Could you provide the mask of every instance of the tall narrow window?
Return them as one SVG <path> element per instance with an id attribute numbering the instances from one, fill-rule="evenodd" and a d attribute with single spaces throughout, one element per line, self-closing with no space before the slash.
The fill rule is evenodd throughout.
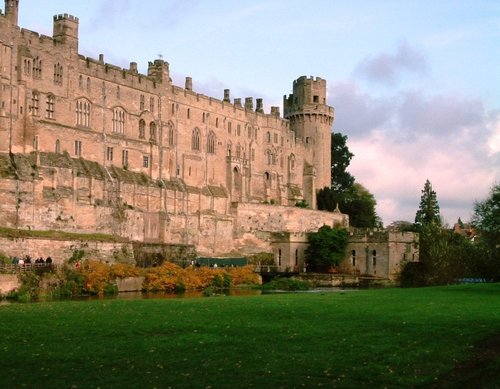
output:
<path id="1" fill-rule="evenodd" d="M 237 126 L 237 136 L 240 136 L 241 134 L 241 126 L 239 123 Z"/>
<path id="2" fill-rule="evenodd" d="M 113 147 L 107 147 L 106 152 L 106 157 L 107 161 L 113 161 Z"/>
<path id="3" fill-rule="evenodd" d="M 33 148 L 34 150 L 38 150 L 39 148 L 39 136 L 37 135 L 35 135 L 33 139 Z"/>
<path id="4" fill-rule="evenodd" d="M 232 130 L 232 123 L 230 122 L 228 122 L 228 134 L 231 134 Z"/>
<path id="5" fill-rule="evenodd" d="M 60 141 L 61 140 L 57 139 L 55 145 L 55 153 L 57 153 L 57 154 L 61 153 L 61 148 Z"/>
<path id="6" fill-rule="evenodd" d="M 156 123 L 155 122 L 151 122 L 150 125 L 150 140 L 152 141 L 156 141 L 157 135 L 156 127 Z"/>
<path id="7" fill-rule="evenodd" d="M 118 133 L 122 134 L 124 133 L 125 123 L 125 113 L 123 109 L 119 108 L 115 108 L 113 111 L 112 124 L 112 130 L 114 133 Z"/>
<path id="8" fill-rule="evenodd" d="M 236 149 L 236 156 L 237 158 L 241 158 L 241 146 L 238 142 Z"/>
<path id="9" fill-rule="evenodd" d="M 173 125 L 170 123 L 169 122 L 168 129 L 168 142 L 169 146 L 173 146 L 175 143 L 175 134 Z"/>
<path id="10" fill-rule="evenodd" d="M 141 94 L 140 97 L 140 110 L 143 111 L 145 107 L 145 96 Z"/>
<path id="11" fill-rule="evenodd" d="M 82 90 L 83 86 L 83 77 L 81 74 L 79 77 L 79 88 L 81 88 Z"/>
<path id="12" fill-rule="evenodd" d="M 37 116 L 39 115 L 39 94 L 37 91 L 33 91 L 32 94 L 32 111 L 31 109 L 32 115 Z"/>
<path id="13" fill-rule="evenodd" d="M 116 98 L 119 99 L 120 99 L 121 95 L 120 87 L 118 86 L 117 85 L 116 92 Z"/>
<path id="14" fill-rule="evenodd" d="M 33 59 L 33 77 L 36 78 L 40 79 L 42 75 L 42 62 L 40 58 L 38 57 L 37 57 Z"/>
<path id="15" fill-rule="evenodd" d="M 150 97 L 150 112 L 153 113 L 154 113 L 155 101 L 154 97 Z"/>
<path id="16" fill-rule="evenodd" d="M 207 152 L 212 154 L 215 153 L 215 136 L 213 132 L 210 132 L 209 136 L 208 134 L 207 145 Z"/>
<path id="17" fill-rule="evenodd" d="M 352 262 L 352 266 L 355 267 L 356 265 L 356 251 L 354 250 L 352 250 L 351 254 Z"/>
<path id="18" fill-rule="evenodd" d="M 269 143 L 271 142 L 271 136 L 270 132 L 267 132 L 266 135 L 266 142 Z"/>
<path id="19" fill-rule="evenodd" d="M 74 145 L 74 155 L 77 156 L 81 156 L 82 154 L 82 142 L 79 140 L 75 140 Z"/>
<path id="20" fill-rule="evenodd" d="M 128 167 L 128 150 L 122 150 L 122 164 L 124 168 Z"/>
<path id="21" fill-rule="evenodd" d="M 377 261 L 377 255 L 376 250 L 373 250 L 372 253 L 372 263 L 373 267 L 376 267 Z"/>
<path id="22" fill-rule="evenodd" d="M 139 138 L 141 139 L 145 139 L 145 121 L 142 119 L 140 119 L 139 124 Z"/>
<path id="23" fill-rule="evenodd" d="M 46 96 L 48 97 L 47 98 L 46 105 L 47 103 L 46 112 L 46 118 L 51 119 L 55 118 L 54 117 L 54 96 L 50 94 Z"/>
<path id="24" fill-rule="evenodd" d="M 87 91 L 90 91 L 91 87 L 91 81 L 89 77 L 87 77 L 86 86 Z"/>
<path id="25" fill-rule="evenodd" d="M 63 81 L 63 68 L 61 64 L 60 63 L 56 63 L 54 66 L 54 83 L 57 85 L 62 85 Z"/>
<path id="26" fill-rule="evenodd" d="M 148 168 L 150 163 L 150 161 L 149 156 L 144 155 L 143 158 L 143 166 L 144 168 Z"/>
<path id="27" fill-rule="evenodd" d="M 90 125 L 90 119 L 91 107 L 90 102 L 84 99 L 81 99 L 76 102 L 76 121 L 77 125 L 85 127 L 89 127 Z"/>
<path id="28" fill-rule="evenodd" d="M 199 151 L 200 149 L 200 132 L 198 128 L 196 128 L 193 130 L 192 137 L 192 150 Z"/>

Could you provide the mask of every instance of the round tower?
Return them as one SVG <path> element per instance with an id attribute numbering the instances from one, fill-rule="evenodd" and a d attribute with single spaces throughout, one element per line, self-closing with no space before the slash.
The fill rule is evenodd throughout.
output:
<path id="1" fill-rule="evenodd" d="M 9 21 L 12 25 L 18 25 L 18 14 L 19 0 L 5 0 L 5 15 Z"/>
<path id="2" fill-rule="evenodd" d="M 331 186 L 331 134 L 334 117 L 334 109 L 326 104 L 326 79 L 302 76 L 293 82 L 293 92 L 289 97 L 284 96 L 284 117 L 290 121 L 290 127 L 295 133 L 297 138 L 301 138 L 306 149 L 305 160 L 313 169 L 309 169 L 309 174 L 313 176 L 312 182 L 313 188 L 304 188 L 304 193 L 310 192 L 311 199 L 310 205 L 315 204 L 315 192 L 320 189 Z"/>

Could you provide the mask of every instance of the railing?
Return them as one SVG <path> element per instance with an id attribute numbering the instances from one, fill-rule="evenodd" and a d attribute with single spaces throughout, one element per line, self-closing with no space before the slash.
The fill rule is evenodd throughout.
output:
<path id="1" fill-rule="evenodd" d="M 50 263 L 29 263 L 27 264 L 0 264 L 0 273 L 12 273 L 29 272 L 39 270 L 43 270 L 56 269 L 60 266 L 58 264 Z"/>

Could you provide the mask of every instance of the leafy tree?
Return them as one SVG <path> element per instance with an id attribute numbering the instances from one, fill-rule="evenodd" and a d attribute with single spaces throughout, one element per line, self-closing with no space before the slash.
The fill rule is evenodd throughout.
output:
<path id="1" fill-rule="evenodd" d="M 350 225 L 359 228 L 371 228 L 379 226 L 382 224 L 380 219 L 376 213 L 376 201 L 373 195 L 362 185 L 358 183 L 354 183 L 351 187 L 343 192 L 339 193 L 330 188 L 324 188 L 317 192 L 317 203 L 318 209 L 332 211 L 338 206 L 341 212 L 349 215 Z"/>
<path id="2" fill-rule="evenodd" d="M 472 223 L 482 237 L 489 242 L 495 245 L 500 245 L 500 184 L 495 184 L 491 189 L 489 197 L 485 201 L 476 202 L 474 206 L 474 214 L 472 219 Z"/>
<path id="3" fill-rule="evenodd" d="M 420 201 L 420 205 L 415 217 L 415 224 L 420 228 L 426 225 L 434 224 L 440 226 L 441 224 L 440 210 L 439 205 L 437 199 L 436 192 L 432 189 L 432 185 L 429 180 L 426 180 Z"/>
<path id="4" fill-rule="evenodd" d="M 317 232 L 309 233 L 308 236 L 308 247 L 305 252 L 306 261 L 309 268 L 314 271 L 326 271 L 333 266 L 337 266 L 345 257 L 346 249 L 348 242 L 348 233 L 346 229 L 340 228 L 333 228 L 327 225 L 323 225 Z"/>
<path id="5" fill-rule="evenodd" d="M 331 188 L 336 193 L 341 193 L 351 188 L 354 183 L 355 179 L 347 170 L 347 169 L 354 154 L 349 151 L 347 144 L 347 136 L 340 133 L 331 133 Z"/>

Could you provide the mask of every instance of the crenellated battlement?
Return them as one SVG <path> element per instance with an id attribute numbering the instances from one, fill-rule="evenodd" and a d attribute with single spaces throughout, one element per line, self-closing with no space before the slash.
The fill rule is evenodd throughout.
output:
<path id="1" fill-rule="evenodd" d="M 63 20 L 67 20 L 72 21 L 77 23 L 79 22 L 79 18 L 69 14 L 66 13 L 62 14 L 54 15 L 53 18 L 54 22 L 57 21 Z"/>

